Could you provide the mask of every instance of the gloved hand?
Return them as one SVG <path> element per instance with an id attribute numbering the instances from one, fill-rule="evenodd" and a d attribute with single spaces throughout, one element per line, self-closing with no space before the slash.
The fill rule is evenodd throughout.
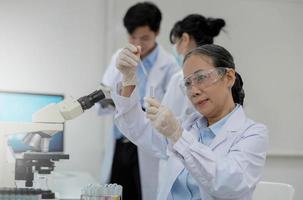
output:
<path id="1" fill-rule="evenodd" d="M 119 54 L 117 58 L 117 68 L 122 74 L 123 75 L 122 86 L 135 85 L 136 85 L 137 81 L 136 76 L 136 72 L 137 66 L 140 60 L 141 47 L 139 46 L 137 46 L 137 47 L 131 44 L 128 44 Z"/>
<path id="2" fill-rule="evenodd" d="M 150 97 L 146 97 L 145 100 L 148 104 L 149 105 L 147 109 L 146 110 L 147 118 L 151 120 L 152 124 L 154 127 L 156 129 L 174 143 L 176 143 L 179 138 L 181 137 L 183 130 L 179 123 L 172 112 L 166 107 L 162 105 L 156 100 L 155 99 Z"/>

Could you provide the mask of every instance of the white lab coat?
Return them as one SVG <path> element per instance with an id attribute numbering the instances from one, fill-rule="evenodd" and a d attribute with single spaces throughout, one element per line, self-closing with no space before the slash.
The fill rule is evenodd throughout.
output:
<path id="1" fill-rule="evenodd" d="M 155 89 L 155 98 L 161 101 L 167 88 L 170 79 L 174 74 L 180 70 L 180 68 L 176 62 L 174 57 L 166 52 L 160 45 L 159 50 L 157 58 L 154 65 L 150 70 L 148 79 L 146 85 L 146 96 L 149 96 L 150 92 L 150 88 L 152 85 Z M 156 192 L 158 184 L 158 173 L 159 159 L 154 157 L 148 153 L 145 152 L 138 148 L 139 163 L 141 183 L 142 192 L 142 196 L 143 200 L 154 200 L 156 197 Z M 101 183 L 108 183 L 109 181 L 110 175 L 114 152 L 115 140 L 113 134 L 105 134 L 105 152 L 104 159 L 102 164 Z M 102 83 L 109 86 L 114 86 L 117 82 L 121 81 L 122 77 L 120 73 L 116 68 L 116 61 L 118 54 L 121 50 L 119 50 L 112 56 L 110 64 L 107 69 L 103 77 Z M 100 109 L 99 111 L 101 115 L 104 110 Z"/>
<path id="2" fill-rule="evenodd" d="M 165 171 L 166 177 L 165 182 L 159 188 L 157 200 L 173 199 L 170 192 L 173 184 L 179 174 L 185 167 L 198 183 L 202 200 L 221 200 L 225 199 L 234 200 L 251 200 L 253 192 L 257 183 L 261 177 L 261 173 L 265 163 L 266 154 L 268 143 L 267 128 L 263 125 L 255 122 L 247 118 L 241 106 L 236 111 L 232 113 L 220 132 L 209 146 L 204 145 L 198 141 L 198 133 L 197 126 L 193 126 L 197 120 L 201 118 L 201 114 L 195 113 L 187 120 L 183 124 L 184 130 L 180 139 L 173 145 L 167 141 L 165 137 L 153 129 L 150 122 L 145 116 L 140 107 L 136 88 L 129 98 L 123 97 L 116 93 L 111 94 L 116 105 L 115 123 L 122 130 L 126 137 L 141 148 L 157 157 L 168 160 Z"/>

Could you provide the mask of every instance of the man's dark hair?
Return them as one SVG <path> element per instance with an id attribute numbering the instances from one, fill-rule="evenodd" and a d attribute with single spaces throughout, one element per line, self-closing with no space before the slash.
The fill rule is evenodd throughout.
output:
<path id="1" fill-rule="evenodd" d="M 141 2 L 134 5 L 128 9 L 123 19 L 124 25 L 127 30 L 129 34 L 132 34 L 135 29 L 139 27 L 146 26 L 147 24 L 152 31 L 157 32 L 159 31 L 162 17 L 161 12 L 158 7 L 154 4 L 150 2 Z"/>

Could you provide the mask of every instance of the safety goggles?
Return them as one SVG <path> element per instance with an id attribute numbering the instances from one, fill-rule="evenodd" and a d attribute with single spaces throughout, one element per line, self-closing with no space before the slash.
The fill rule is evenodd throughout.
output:
<path id="1" fill-rule="evenodd" d="M 226 68 L 221 67 L 217 67 L 209 70 L 199 70 L 191 74 L 184 78 L 184 88 L 186 91 L 190 91 L 191 90 L 193 85 L 201 89 L 204 89 L 210 86 L 219 80 L 227 73 L 228 69 Z"/>

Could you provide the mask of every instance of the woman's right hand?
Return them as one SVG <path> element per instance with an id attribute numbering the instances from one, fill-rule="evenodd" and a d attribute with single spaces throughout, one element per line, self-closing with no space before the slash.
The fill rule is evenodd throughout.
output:
<path id="1" fill-rule="evenodd" d="M 131 44 L 128 44 L 119 54 L 117 58 L 117 69 L 122 73 L 123 77 L 122 82 L 122 86 L 126 86 L 135 85 L 137 84 L 136 72 L 138 64 L 140 60 L 141 47 L 139 46 L 137 46 L 137 47 Z"/>

